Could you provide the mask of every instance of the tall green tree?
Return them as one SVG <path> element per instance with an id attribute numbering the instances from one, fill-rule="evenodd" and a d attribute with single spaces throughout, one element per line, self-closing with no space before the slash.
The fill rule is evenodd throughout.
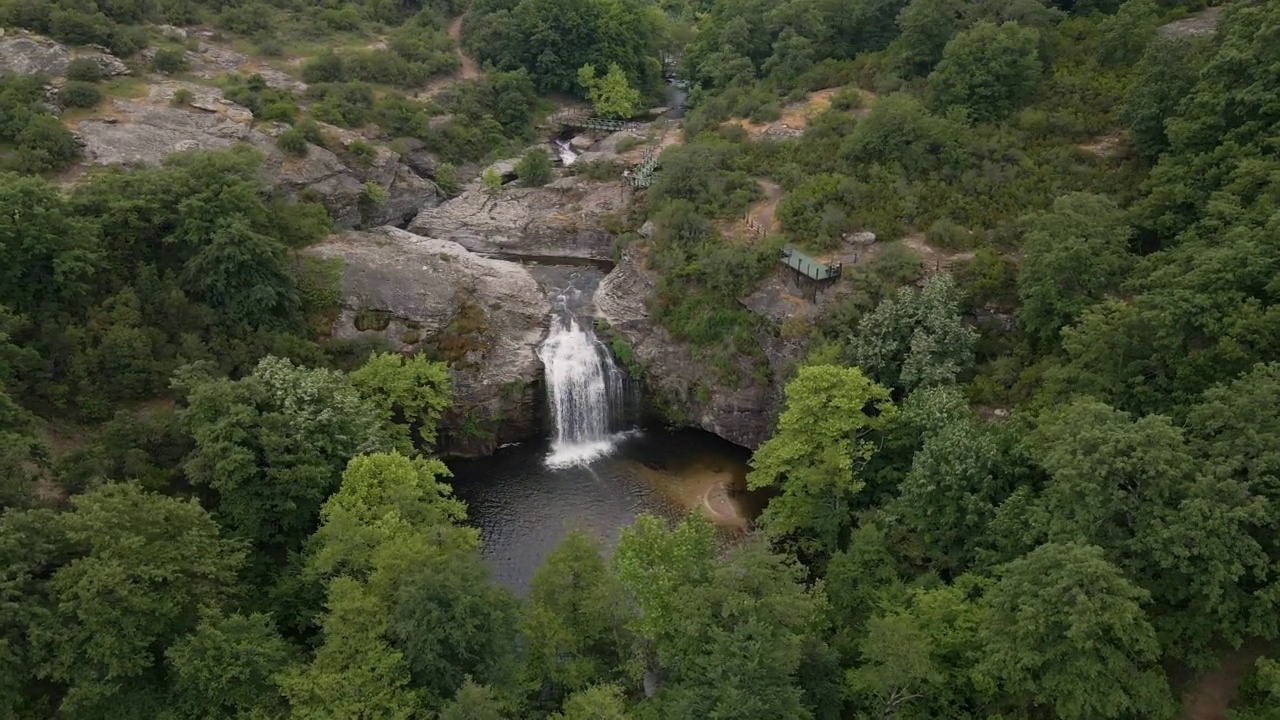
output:
<path id="1" fill-rule="evenodd" d="M 357 454 L 387 447 L 385 410 L 359 394 L 348 377 L 338 371 L 303 368 L 281 358 L 269 357 L 262 360 L 251 375 L 238 381 L 196 376 L 179 381 L 188 399 L 181 416 L 196 444 L 184 462 L 184 472 L 192 483 L 217 492 L 216 517 L 236 534 L 261 547 L 296 548 L 314 528 L 322 502 L 338 488 L 340 475 L 347 462 Z"/>
<path id="2" fill-rule="evenodd" d="M 451 384 L 447 365 L 432 361 L 423 355 L 406 356 L 392 353 L 373 353 L 362 366 L 350 374 L 351 381 L 358 391 L 376 404 L 395 427 L 401 427 L 406 432 L 413 430 L 413 442 L 429 449 L 435 444 L 439 419 L 451 404 Z"/>
<path id="3" fill-rule="evenodd" d="M 233 717 L 284 717 L 287 709 L 284 698 L 274 680 L 278 673 L 286 671 L 295 659 L 295 652 L 281 636 L 269 616 L 260 613 L 223 615 L 206 609 L 193 632 L 167 649 L 166 656 L 171 669 L 176 700 L 172 703 L 178 717 L 196 720 L 211 720 Z"/>
<path id="4" fill-rule="evenodd" d="M 1147 593 L 1126 579 L 1119 569 L 1106 561 L 1101 547 L 1072 544 L 1048 544 L 1007 565 L 983 601 L 990 611 L 982 631 L 986 654 L 977 672 L 1021 708 L 1045 707 L 1064 720 L 1095 718 L 1168 717 L 1175 708 L 1160 662 L 1160 647 L 1142 606 L 1148 599 Z"/>
<path id="5" fill-rule="evenodd" d="M 1084 193 L 1073 193 L 1055 199 L 1052 211 L 1033 216 L 1024 244 L 1024 259 L 1020 266 L 1018 282 L 1020 300 L 1019 319 L 1025 329 L 1048 347 L 1055 346 L 1061 328 L 1074 322 L 1088 307 L 1119 287 L 1134 261 L 1128 246 L 1132 231 L 1125 222 L 1121 209 L 1110 198 Z"/>
<path id="6" fill-rule="evenodd" d="M 646 644 L 641 646 L 646 690 L 652 696 L 637 712 L 651 717 L 772 717 L 813 718 L 815 709 L 807 704 L 806 683 L 822 682 L 822 678 L 801 678 L 801 670 L 812 651 L 808 640 L 824 626 L 825 609 L 821 595 L 803 585 L 801 567 L 791 559 L 773 553 L 762 543 L 752 543 L 734 552 L 726 561 L 717 564 L 711 527 L 696 514 L 668 533 L 657 519 L 645 515 L 624 532 L 614 558 L 618 574 L 640 611 L 631 625 Z M 709 686 L 706 680 L 712 676 L 721 680 Z"/>
<path id="7" fill-rule="evenodd" d="M 72 499 L 72 510 L 57 518 L 79 555 L 54 573 L 49 589 L 54 610 L 31 632 L 40 650 L 39 675 L 67 687 L 61 705 L 62 711 L 89 718 L 142 718 L 158 716 L 165 699 L 163 652 L 197 627 L 199 607 L 217 607 L 239 592 L 238 574 L 246 558 L 242 545 L 222 537 L 221 529 L 195 501 L 179 500 L 142 491 L 136 484 L 110 484 Z"/>
<path id="8" fill-rule="evenodd" d="M 309 665 L 291 668 L 281 675 L 278 681 L 291 706 L 291 717 L 316 720 L 339 717 L 397 720 L 413 720 L 424 712 L 424 699 L 411 687 L 409 666 L 403 654 L 392 647 L 384 637 L 388 622 L 388 610 L 360 582 L 352 578 L 342 577 L 334 580 L 330 586 L 322 631 L 323 641 Z"/>
<path id="9" fill-rule="evenodd" d="M 1029 100 L 1036 90 L 1042 70 L 1039 48 L 1039 32 L 1010 21 L 999 25 L 991 22 L 980 22 L 955 36 L 946 46 L 941 60 L 928 78 L 936 104 L 942 108 L 963 107 L 977 119 L 990 120 L 1003 118 Z"/>
<path id="10" fill-rule="evenodd" d="M 786 387 L 786 403 L 774 435 L 755 451 L 747 481 L 750 488 L 777 487 L 782 493 L 771 500 L 760 521 L 771 536 L 789 539 L 808 554 L 827 555 L 837 550 L 851 523 L 850 508 L 853 498 L 865 484 L 858 471 L 875 451 L 875 444 L 866 436 L 884 425 L 893 408 L 888 391 L 865 377 L 858 369 L 829 366 L 805 366 Z"/>
<path id="11" fill-rule="evenodd" d="M 583 65 L 577 72 L 577 82 L 584 90 L 587 97 L 592 103 L 595 113 L 601 117 L 615 119 L 628 119 L 636 113 L 641 93 L 630 86 L 626 75 L 618 64 L 610 63 L 608 70 L 603 76 L 598 76 L 596 68 L 590 64 Z"/>
<path id="12" fill-rule="evenodd" d="M 845 353 L 847 360 L 884 385 L 910 391 L 921 388 L 952 384 L 972 365 L 976 333 L 964 324 L 960 311 L 960 295 L 951 276 L 946 273 L 932 276 L 920 290 L 909 286 L 900 288 L 895 296 L 885 299 L 870 313 L 864 316 L 848 340 Z"/>
<path id="13" fill-rule="evenodd" d="M 522 614 L 521 632 L 526 644 L 522 675 L 529 690 L 557 705 L 570 693 L 613 679 L 629 655 L 628 608 L 621 586 L 603 558 L 600 544 L 583 533 L 575 531 L 566 537 L 534 575 L 529 597 Z"/>

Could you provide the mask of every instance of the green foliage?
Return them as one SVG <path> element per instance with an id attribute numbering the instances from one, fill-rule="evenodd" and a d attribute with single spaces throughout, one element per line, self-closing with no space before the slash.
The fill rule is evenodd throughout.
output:
<path id="1" fill-rule="evenodd" d="M 69 81 L 96 83 L 102 79 L 104 75 L 102 67 L 95 58 L 87 57 L 79 57 L 71 60 L 68 64 L 66 74 Z"/>
<path id="2" fill-rule="evenodd" d="M 451 403 L 450 377 L 447 367 L 442 363 L 432 362 L 422 355 L 409 356 L 387 353 L 375 353 L 358 369 L 350 374 L 351 382 L 359 392 L 378 406 L 385 417 L 406 431 L 404 441 L 409 441 L 407 432 L 411 427 L 414 432 L 413 444 L 430 449 L 436 441 L 436 426 L 440 418 Z"/>
<path id="3" fill-rule="evenodd" d="M 48 586 L 54 612 L 31 630 L 40 649 L 39 676 L 67 685 L 67 691 L 60 704 L 62 711 L 101 717 L 144 717 L 156 711 L 164 689 L 156 684 L 165 649 L 195 627 L 198 607 L 216 607 L 235 591 L 237 574 L 245 560 L 242 547 L 221 537 L 219 526 L 196 503 L 147 493 L 132 484 L 113 484 L 73 499 L 73 511 L 58 516 L 58 521 L 77 554 L 76 560 L 58 569 Z"/>
<path id="4" fill-rule="evenodd" d="M 1073 194 L 1060 197 L 1054 203 L 1052 211 L 1032 218 L 1018 280 L 1021 304 L 1019 318 L 1024 328 L 1043 343 L 1053 345 L 1061 328 L 1074 323 L 1084 311 L 1117 287 L 1133 263 L 1128 246 L 1131 231 L 1125 223 L 1120 209 L 1109 198 L 1085 194 Z"/>
<path id="5" fill-rule="evenodd" d="M 544 185 L 551 180 L 553 169 L 551 156 L 547 149 L 542 147 L 534 147 L 527 152 L 516 165 L 515 172 L 521 184 L 527 187 L 536 187 Z"/>
<path id="6" fill-rule="evenodd" d="M 288 154 L 297 157 L 304 157 L 308 154 L 309 148 L 308 142 L 303 131 L 297 128 L 290 128 L 278 134 L 275 140 L 277 146 L 282 150 Z"/>
<path id="7" fill-rule="evenodd" d="M 182 72 L 188 68 L 188 64 L 184 51 L 162 48 L 156 51 L 152 59 L 152 65 L 156 71 L 166 74 L 174 74 Z"/>
<path id="8" fill-rule="evenodd" d="M 473 7 L 464 28 L 466 45 L 480 62 L 491 63 L 500 70 L 527 69 L 539 92 L 557 91 L 578 93 L 589 89 L 578 83 L 578 70 L 587 65 L 603 68 L 615 63 L 630 85 L 645 90 L 656 88 L 661 82 L 661 66 L 657 59 L 662 30 L 660 18 L 651 6 L 626 4 L 617 0 L 521 0 L 514 3 L 482 2 Z"/>
<path id="9" fill-rule="evenodd" d="M 829 366 L 804 366 L 786 386 L 786 405 L 779 419 L 777 433 L 755 451 L 747 481 L 750 488 L 779 487 L 782 495 L 771 501 L 760 521 L 773 537 L 792 539 L 806 554 L 818 556 L 835 552 L 849 528 L 849 505 L 865 483 L 857 469 L 872 456 L 876 446 L 865 437 L 866 433 L 884 425 L 892 410 L 888 391 L 865 377 L 858 369 Z"/>
<path id="10" fill-rule="evenodd" d="M 1039 37 L 1036 30 L 1010 22 L 999 25 L 988 22 L 982 22 L 954 37 L 945 47 L 941 60 L 929 77 L 929 82 L 934 91 L 937 104 L 943 108 L 963 107 L 978 119 L 998 119 L 1006 116 L 1030 99 L 1036 89 L 1042 68 L 1038 49 Z"/>
<path id="11" fill-rule="evenodd" d="M 965 326 L 959 312 L 959 295 L 949 274 L 931 276 L 922 289 L 903 286 L 894 297 L 885 299 L 875 310 L 863 317 L 849 339 L 844 353 L 848 360 L 885 385 L 900 388 L 908 392 L 920 388 L 951 384 L 971 366 L 975 335 L 972 329 Z"/>
<path id="12" fill-rule="evenodd" d="M 279 633 L 269 616 L 260 613 L 223 615 L 205 609 L 195 630 L 165 652 L 174 674 L 173 682 L 184 717 L 213 719 L 258 714 L 270 716 L 281 714 L 285 708 L 284 699 L 274 681 L 275 676 L 293 661 L 294 651 Z"/>
<path id="13" fill-rule="evenodd" d="M 486 191 L 492 193 L 500 190 L 503 184 L 503 178 L 494 167 L 490 166 L 484 170 L 481 177 L 483 185 Z"/>
<path id="14" fill-rule="evenodd" d="M 599 544 L 580 532 L 572 532 L 548 555 L 544 565 L 536 572 L 521 624 L 521 631 L 528 644 L 523 673 L 525 686 L 553 705 L 578 691 L 589 692 L 588 687 L 614 678 L 615 669 L 621 667 L 629 652 L 624 599 L 621 588 L 603 560 Z"/>
<path id="15" fill-rule="evenodd" d="M 641 97 L 639 91 L 631 87 L 625 73 L 617 63 L 610 63 L 607 72 L 602 76 L 598 76 L 595 66 L 589 64 L 583 65 L 577 72 L 577 84 L 582 87 L 597 116 L 613 119 L 628 119 L 634 115 Z"/>
<path id="16" fill-rule="evenodd" d="M 983 601 L 990 613 L 982 631 L 988 653 L 978 671 L 1015 700 L 1052 708 L 1058 718 L 1166 717 L 1175 710 L 1171 695 L 1159 664 L 1159 645 L 1141 606 L 1147 595 L 1104 559 L 1101 549 L 1088 545 L 1048 544 L 1007 565 Z"/>
<path id="17" fill-rule="evenodd" d="M 313 527 L 322 502 L 336 489 L 343 466 L 355 455 L 388 446 L 386 407 L 362 396 L 349 377 L 335 371 L 299 367 L 284 359 L 269 357 L 262 360 L 250 375 L 238 381 L 195 376 L 180 381 L 188 403 L 181 417 L 195 441 L 195 448 L 184 463 L 185 476 L 194 484 L 217 492 L 216 515 L 229 529 L 258 545 L 295 549 Z"/>

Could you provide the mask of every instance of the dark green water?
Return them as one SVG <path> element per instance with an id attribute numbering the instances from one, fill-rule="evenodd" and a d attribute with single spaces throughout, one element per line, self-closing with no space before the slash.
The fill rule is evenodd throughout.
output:
<path id="1" fill-rule="evenodd" d="M 611 454 L 585 466 L 551 469 L 544 462 L 550 448 L 546 440 L 503 448 L 490 457 L 452 462 L 454 492 L 468 504 L 470 521 L 481 529 L 487 558 L 500 582 L 523 594 L 547 555 L 574 528 L 597 535 L 610 550 L 616 543 L 620 531 L 641 513 L 655 514 L 675 520 L 694 510 L 707 513 L 729 535 L 742 534 L 763 507 L 764 499 L 757 493 L 745 492 L 748 451 L 701 431 L 641 430 L 620 435 Z"/>

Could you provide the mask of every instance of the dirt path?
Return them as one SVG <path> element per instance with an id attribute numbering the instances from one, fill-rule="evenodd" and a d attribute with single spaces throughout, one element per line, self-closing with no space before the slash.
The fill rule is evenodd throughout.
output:
<path id="1" fill-rule="evenodd" d="M 460 77 L 464 80 L 477 79 L 481 75 L 478 66 L 472 58 L 463 51 L 461 44 L 461 35 L 463 23 L 466 16 L 462 14 L 452 20 L 448 28 L 448 34 L 454 39 L 456 44 L 455 51 L 461 63 Z"/>
<path id="2" fill-rule="evenodd" d="M 768 233 L 773 234 L 778 231 L 778 223 L 775 216 L 778 204 L 783 194 L 783 190 L 777 183 L 763 179 L 757 179 L 758 186 L 765 192 L 765 199 L 749 212 L 754 221 Z"/>
<path id="3" fill-rule="evenodd" d="M 1241 648 L 1228 650 L 1223 653 L 1219 665 L 1201 674 L 1193 680 L 1183 694 L 1181 720 L 1223 720 L 1238 691 L 1241 681 L 1251 670 L 1256 659 L 1264 654 L 1270 654 L 1276 650 L 1276 644 L 1258 640 L 1248 640 Z"/>

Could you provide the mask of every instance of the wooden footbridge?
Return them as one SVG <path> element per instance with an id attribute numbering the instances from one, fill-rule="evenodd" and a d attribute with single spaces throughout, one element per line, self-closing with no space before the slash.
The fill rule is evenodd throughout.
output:
<path id="1" fill-rule="evenodd" d="M 841 275 L 842 267 L 841 263 L 823 263 L 789 246 L 783 249 L 780 260 L 784 265 L 813 280 L 820 282 L 838 279 Z"/>

